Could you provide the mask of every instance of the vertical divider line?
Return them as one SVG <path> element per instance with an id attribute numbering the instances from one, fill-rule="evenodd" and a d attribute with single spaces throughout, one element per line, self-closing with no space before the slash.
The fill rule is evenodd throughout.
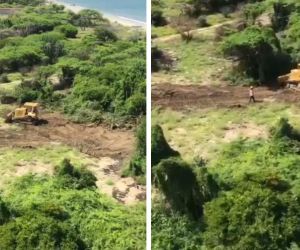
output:
<path id="1" fill-rule="evenodd" d="M 147 91 L 147 110 L 146 114 L 147 130 L 147 137 L 146 144 L 147 142 L 146 159 L 146 242 L 147 250 L 151 250 L 151 182 L 152 184 L 151 177 L 151 0 L 146 0 L 147 2 L 146 7 L 147 5 L 146 32 L 146 36 L 147 58 L 147 63 L 146 61 L 147 69 L 147 77 L 146 81 Z"/>

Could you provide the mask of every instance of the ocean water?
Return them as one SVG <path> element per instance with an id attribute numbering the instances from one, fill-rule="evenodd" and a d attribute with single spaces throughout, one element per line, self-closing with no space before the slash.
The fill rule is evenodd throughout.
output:
<path id="1" fill-rule="evenodd" d="M 99 10 L 100 12 L 113 15 L 135 20 L 143 22 L 146 22 L 146 0 L 62 0 L 62 2 L 70 4 L 73 4 L 88 8 L 93 9 Z"/>

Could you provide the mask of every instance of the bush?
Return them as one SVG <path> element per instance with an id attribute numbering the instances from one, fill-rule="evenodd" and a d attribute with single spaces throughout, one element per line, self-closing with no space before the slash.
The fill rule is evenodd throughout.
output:
<path id="1" fill-rule="evenodd" d="M 271 129 L 271 134 L 274 139 L 281 139 L 285 137 L 291 139 L 300 140 L 300 136 L 299 132 L 294 129 L 290 124 L 287 118 L 280 118 L 276 125 L 272 128 Z"/>
<path id="2" fill-rule="evenodd" d="M 164 136 L 162 128 L 158 125 L 156 125 L 152 127 L 151 138 L 151 152 L 152 166 L 154 166 L 158 164 L 162 159 L 179 156 L 179 153 L 171 148 L 167 142 Z"/>
<path id="3" fill-rule="evenodd" d="M 6 187 L 6 193 L 3 197 L 3 201 L 11 215 L 3 225 L 0 225 L 0 244 L 1 248 L 10 250 L 17 249 L 47 249 L 51 250 L 62 249 L 71 250 L 100 249 L 144 249 L 145 243 L 146 228 L 145 221 L 145 207 L 142 205 L 126 206 L 119 204 L 97 190 L 88 188 L 82 189 L 76 189 L 67 185 L 63 185 L 62 180 L 72 172 L 67 166 L 66 171 L 62 171 L 62 176 L 47 176 L 27 175 L 16 179 L 12 184 Z"/>
<path id="4" fill-rule="evenodd" d="M 4 73 L 0 75 L 0 83 L 6 83 L 10 82 L 7 74 L 5 73 Z"/>
<path id="5" fill-rule="evenodd" d="M 222 49 L 225 55 L 238 58 L 240 65 L 239 69 L 244 71 L 249 76 L 260 81 L 262 83 L 275 79 L 279 74 L 278 68 L 273 66 L 278 64 L 277 55 L 280 50 L 280 44 L 273 30 L 256 26 L 252 26 L 247 28 L 243 31 L 238 33 L 233 34 L 226 38 L 222 45 Z"/>
<path id="6" fill-rule="evenodd" d="M 118 38 L 116 34 L 109 28 L 104 27 L 103 27 L 96 28 L 95 33 L 95 34 L 99 42 L 104 43 L 110 42 L 114 42 L 118 40 Z"/>
<path id="7" fill-rule="evenodd" d="M 17 87 L 15 91 L 15 95 L 18 100 L 19 103 L 22 103 L 29 102 L 37 100 L 39 96 L 39 92 L 35 90 L 34 90 L 30 87 Z"/>
<path id="8" fill-rule="evenodd" d="M 195 174 L 188 164 L 177 158 L 170 158 L 161 161 L 156 167 L 154 173 L 155 178 L 154 182 L 156 182 L 159 189 L 165 195 L 166 199 L 174 210 L 188 214 L 195 218 L 199 218 L 202 214 L 202 207 L 204 201 L 201 199 L 199 191 Z"/>
<path id="9" fill-rule="evenodd" d="M 74 26 L 70 24 L 64 24 L 66 25 L 61 25 L 56 27 L 55 29 L 60 32 L 64 34 L 67 38 L 76 38 L 76 37 L 78 33 L 78 29 Z"/>
<path id="10" fill-rule="evenodd" d="M 152 25 L 156 27 L 165 26 L 167 23 L 166 19 L 164 18 L 163 13 L 161 10 L 154 9 L 151 14 L 151 19 Z"/>
<path id="11" fill-rule="evenodd" d="M 9 210 L 7 206 L 0 197 L 0 225 L 2 225 L 7 222 L 10 218 L 10 214 Z"/>
<path id="12" fill-rule="evenodd" d="M 84 249 L 84 244 L 78 235 L 76 229 L 72 228 L 70 224 L 58 221 L 55 221 L 54 219 L 38 214 L 35 213 L 20 217 L 0 227 L 0 245 L 5 249 L 76 249 Z"/>
<path id="13" fill-rule="evenodd" d="M 188 216 L 179 213 L 166 211 L 164 207 L 162 208 L 157 205 L 152 203 L 152 216 L 151 220 L 152 232 L 152 249 L 154 250 L 169 249 L 167 250 L 182 249 L 200 249 L 202 242 L 202 229 L 198 222 L 198 221 L 191 220 Z"/>
<path id="14" fill-rule="evenodd" d="M 201 28 L 204 27 L 208 27 L 209 25 L 207 21 L 207 20 L 206 16 L 202 16 L 204 15 L 200 16 L 199 15 L 197 22 L 197 26 Z"/>
<path id="15" fill-rule="evenodd" d="M 68 186 L 78 189 L 90 188 L 91 187 L 96 187 L 96 183 L 97 179 L 92 173 L 85 168 L 81 167 L 82 168 L 75 168 L 68 159 L 64 159 L 60 165 L 56 167 L 55 172 L 56 175 L 62 179 L 63 183 L 67 185 Z"/>
<path id="16" fill-rule="evenodd" d="M 135 116 L 144 115 L 146 114 L 146 99 L 144 94 L 139 93 L 132 96 L 126 100 L 125 109 L 126 114 Z"/>
<path id="17" fill-rule="evenodd" d="M 294 242 L 300 243 L 298 237 L 300 233 L 299 227 L 297 226 L 300 222 L 300 216 L 299 212 L 300 204 L 297 197 L 289 192 L 282 193 L 278 192 L 274 192 L 266 188 L 263 188 L 254 183 L 244 183 L 239 188 L 225 194 L 213 201 L 205 205 L 205 220 L 207 224 L 207 228 L 204 234 L 205 244 L 208 248 L 223 247 L 225 246 L 234 249 L 286 249 Z"/>
<path id="18" fill-rule="evenodd" d="M 146 171 L 146 120 L 144 117 L 136 132 L 136 148 L 135 153 L 131 160 L 127 169 L 125 169 L 124 174 L 126 176 L 130 176 L 141 177 L 137 179 L 139 180 L 138 181 L 144 184 L 145 184 L 146 180 L 146 175 L 145 177 Z"/>

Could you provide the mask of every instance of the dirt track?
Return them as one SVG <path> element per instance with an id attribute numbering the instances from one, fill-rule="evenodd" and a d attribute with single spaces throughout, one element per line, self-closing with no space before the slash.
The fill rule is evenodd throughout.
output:
<path id="1" fill-rule="evenodd" d="M 84 153 L 96 158 L 105 157 L 110 157 L 115 159 L 122 160 L 129 156 L 132 152 L 134 147 L 134 137 L 132 131 L 124 130 L 113 130 L 113 131 L 103 127 L 93 125 L 89 126 L 73 123 L 65 119 L 62 115 L 55 113 L 51 114 L 42 114 L 43 119 L 47 120 L 48 124 L 38 126 L 28 125 L 20 125 L 21 129 L 16 131 L 0 128 L 0 147 L 5 147 L 9 146 L 18 147 L 33 147 L 33 148 L 51 144 L 60 143 L 68 145 L 75 148 Z"/>
<path id="2" fill-rule="evenodd" d="M 213 87 L 207 86 L 183 85 L 185 86 L 178 85 L 174 85 L 167 83 L 163 83 L 152 86 L 152 105 L 166 108 L 168 107 L 175 110 L 181 110 L 190 107 L 203 108 L 220 107 L 240 107 L 248 104 L 248 87 L 233 86 Z M 278 101 L 290 103 L 296 103 L 300 102 L 300 91 L 284 89 L 274 90 L 265 87 L 259 87 L 255 89 L 255 95 L 258 102 L 274 102 Z"/>

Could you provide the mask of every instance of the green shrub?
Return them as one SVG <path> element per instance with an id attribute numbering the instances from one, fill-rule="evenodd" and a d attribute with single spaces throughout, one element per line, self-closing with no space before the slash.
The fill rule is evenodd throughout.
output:
<path id="1" fill-rule="evenodd" d="M 273 30 L 269 28 L 265 28 L 256 26 L 247 27 L 243 32 L 235 33 L 226 38 L 223 43 L 222 46 L 223 53 L 228 56 L 237 57 L 240 63 L 239 70 L 243 70 L 247 75 L 254 78 L 258 80 L 262 83 L 275 79 L 282 71 L 278 66 L 280 63 L 282 57 L 277 54 L 282 52 L 280 52 L 280 43 Z M 287 69 L 291 67 L 291 61 L 289 57 L 289 61 L 287 64 Z"/>
<path id="2" fill-rule="evenodd" d="M 95 30 L 95 34 L 99 42 L 104 43 L 110 42 L 114 42 L 118 40 L 118 38 L 116 34 L 110 29 L 105 27 L 100 27 Z"/>
<path id="3" fill-rule="evenodd" d="M 194 217 L 195 218 L 199 218 L 202 214 L 202 207 L 204 202 L 201 198 L 199 191 L 195 174 L 188 164 L 177 158 L 170 158 L 161 161 L 156 167 L 154 171 L 154 181 L 157 185 L 161 192 L 165 195 L 166 199 L 170 204 L 172 209 L 176 211 L 183 212 Z"/>
<path id="4" fill-rule="evenodd" d="M 164 16 L 163 17 L 163 13 L 162 11 L 157 9 L 153 9 L 151 13 L 151 21 L 152 25 L 156 27 L 164 26 L 168 23 L 167 22 Z"/>
<path id="5" fill-rule="evenodd" d="M 287 118 L 280 118 L 276 125 L 275 126 L 271 128 L 271 134 L 274 139 L 281 139 L 285 137 L 289 138 L 290 139 L 294 139 L 298 140 L 300 139 L 300 135 L 299 132 L 294 129 L 290 124 Z"/>
<path id="6" fill-rule="evenodd" d="M 6 83 L 10 82 L 7 74 L 5 73 L 4 73 L 0 75 L 0 83 Z"/>
<path id="7" fill-rule="evenodd" d="M 158 125 L 156 125 L 152 127 L 151 142 L 151 154 L 152 166 L 154 166 L 158 164 L 162 159 L 165 159 L 170 157 L 179 156 L 179 153 L 171 148 L 167 142 L 164 136 L 162 128 Z"/>
<path id="8" fill-rule="evenodd" d="M 139 93 L 132 96 L 126 100 L 125 109 L 126 114 L 135 116 L 144 115 L 145 115 L 146 111 L 146 98 L 144 94 Z"/>
<path id="9" fill-rule="evenodd" d="M 72 165 L 68 159 L 64 159 L 60 165 L 56 167 L 55 172 L 55 174 L 59 177 L 60 177 L 63 182 L 63 185 L 69 186 L 78 189 L 88 188 L 92 187 L 96 187 L 96 183 L 97 179 L 92 173 L 85 168 L 81 167 L 82 168 L 76 168 Z"/>
<path id="10" fill-rule="evenodd" d="M 126 176 L 130 176 L 139 177 L 138 181 L 144 184 L 145 184 L 146 180 L 146 120 L 147 119 L 143 118 L 136 132 L 136 148 L 135 153 L 130 162 L 128 167 L 125 170 L 123 174 Z"/>
<path id="11" fill-rule="evenodd" d="M 76 38 L 76 37 L 78 33 L 78 29 L 74 26 L 70 24 L 64 24 L 66 25 L 61 25 L 56 27 L 55 29 L 60 32 L 64 34 L 67 38 Z"/>
<path id="12" fill-rule="evenodd" d="M 63 171 L 63 176 L 39 176 L 29 175 L 16 179 L 15 182 L 7 187 L 3 200 L 12 214 L 4 224 L 0 226 L 0 247 L 8 250 L 19 249 L 47 249 L 51 250 L 60 249 L 73 250 L 98 249 L 145 249 L 145 230 L 146 226 L 145 219 L 145 207 L 142 205 L 134 205 L 129 207 L 119 204 L 97 190 L 88 188 L 82 189 L 77 189 L 72 186 L 61 185 L 62 179 L 66 178 L 65 174 L 71 171 Z"/>
<path id="13" fill-rule="evenodd" d="M 191 220 L 188 216 L 173 212 L 165 211 L 165 207 L 161 208 L 159 205 L 151 203 L 153 204 L 152 211 L 151 225 L 152 227 L 152 249 L 157 250 L 165 249 L 169 250 L 180 249 L 200 249 L 202 244 L 202 229 L 198 222 L 198 221 Z"/>
<path id="14" fill-rule="evenodd" d="M 6 204 L 4 202 L 0 196 L 0 225 L 2 225 L 8 221 L 9 221 L 10 217 L 10 213 L 8 208 Z"/>

